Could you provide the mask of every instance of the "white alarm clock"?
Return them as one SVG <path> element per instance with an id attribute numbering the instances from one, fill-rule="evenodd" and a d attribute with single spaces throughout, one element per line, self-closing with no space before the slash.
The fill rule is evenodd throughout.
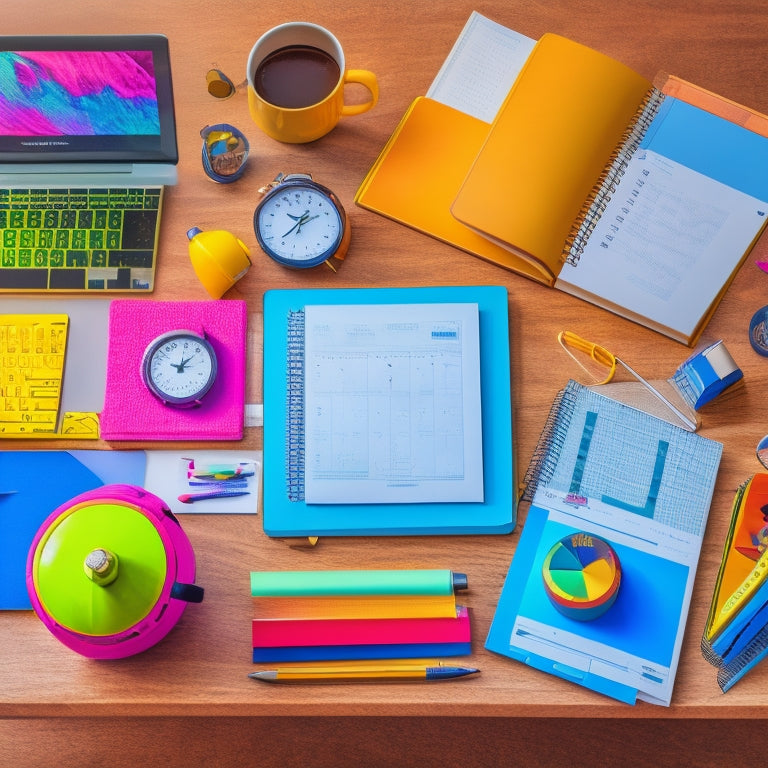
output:
<path id="1" fill-rule="evenodd" d="M 350 241 L 350 227 L 343 207 L 337 196 L 329 189 L 313 180 L 311 174 L 296 173 L 287 175 L 281 174 L 272 182 L 259 190 L 263 197 L 254 211 L 254 230 L 259 245 L 268 256 L 283 266 L 300 269 L 311 268 L 324 264 L 336 272 L 344 260 Z"/>
<path id="2" fill-rule="evenodd" d="M 210 390 L 216 378 L 217 372 L 217 361 L 215 351 L 205 336 L 189 330 L 175 330 L 157 336 L 147 347 L 142 357 L 141 368 L 142 379 L 152 394 L 166 405 L 181 408 L 189 408 L 199 406 L 203 398 Z"/>

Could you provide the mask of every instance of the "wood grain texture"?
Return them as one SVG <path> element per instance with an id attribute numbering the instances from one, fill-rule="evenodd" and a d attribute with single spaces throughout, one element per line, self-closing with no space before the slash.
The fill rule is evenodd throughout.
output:
<path id="1" fill-rule="evenodd" d="M 702 434 L 725 444 L 671 707 L 627 706 L 484 651 L 482 645 L 519 535 L 445 538 L 326 539 L 313 549 L 298 549 L 263 535 L 260 518 L 189 516 L 182 521 L 195 549 L 205 602 L 188 607 L 179 625 L 158 646 L 135 658 L 105 663 L 80 658 L 60 645 L 30 612 L 0 613 L 0 719 L 1 765 L 72 765 L 77 755 L 100 755 L 110 742 L 115 765 L 152 747 L 167 765 L 229 765 L 234 746 L 259 752 L 263 736 L 279 756 L 278 740 L 297 745 L 303 765 L 471 765 L 494 764 L 489 755 L 519 756 L 520 764 L 565 764 L 566 747 L 561 744 L 546 763 L 543 739 L 603 736 L 619 752 L 634 740 L 640 766 L 648 743 L 699 744 L 699 765 L 717 745 L 711 720 L 737 721 L 768 718 L 768 664 L 757 668 L 724 697 L 716 686 L 714 670 L 700 657 L 699 645 L 736 487 L 760 467 L 753 455 L 756 442 L 767 431 L 768 361 L 752 352 L 746 330 L 753 312 L 768 302 L 768 277 L 754 266 L 755 259 L 768 260 L 768 238 L 763 238 L 741 269 L 701 341 L 723 340 L 746 377 L 743 385 L 702 410 Z M 269 288 L 500 284 L 509 290 L 516 475 L 525 470 L 556 392 L 578 371 L 555 343 L 558 331 L 568 328 L 613 350 L 649 379 L 666 379 L 690 352 L 687 348 L 576 299 L 537 285 L 352 205 L 355 190 L 412 99 L 425 92 L 473 8 L 531 38 L 555 31 L 613 56 L 650 78 L 663 69 L 763 112 L 768 112 L 768 71 L 765 66 L 768 17 L 760 0 L 546 0 L 479 0 L 475 3 L 342 0 L 332 3 L 241 0 L 226 7 L 199 0 L 123 0 L 117 4 L 95 0 L 26 0 L 3 8 L 3 29 L 6 34 L 164 32 L 170 40 L 180 152 L 179 184 L 168 192 L 163 222 L 155 299 L 207 299 L 188 262 L 186 230 L 228 228 L 252 247 L 253 268 L 226 296 L 246 299 L 250 310 L 248 402 L 262 402 L 262 295 Z M 472 662 L 483 670 L 481 676 L 447 685 L 268 687 L 251 682 L 249 570 L 347 568 L 443 567 L 468 572 L 474 635 Z M 260 134 L 249 118 L 244 88 L 221 102 L 206 93 L 205 72 L 215 65 L 240 84 L 254 39 L 272 25 L 299 18 L 319 23 L 337 33 L 351 67 L 372 69 L 379 77 L 381 100 L 372 113 L 345 119 L 330 135 L 310 145 L 282 145 Z M 280 172 L 308 171 L 339 194 L 352 221 L 352 244 L 342 272 L 292 273 L 271 262 L 258 250 L 251 224 L 259 187 Z M 246 132 L 252 145 L 248 171 L 238 183 L 217 187 L 200 167 L 200 128 L 213 122 L 231 122 Z M 401 724 L 422 760 L 409 763 L 398 746 L 385 758 L 387 746 L 398 741 Z M 248 429 L 245 441 L 220 447 L 262 448 L 261 429 Z M 328 736 L 349 725 L 349 752 Z M 52 448 L 52 444 L 5 444 L 0 449 Z M 430 763 L 429 748 L 440 751 Z M 461 745 L 464 761 L 454 760 Z"/>

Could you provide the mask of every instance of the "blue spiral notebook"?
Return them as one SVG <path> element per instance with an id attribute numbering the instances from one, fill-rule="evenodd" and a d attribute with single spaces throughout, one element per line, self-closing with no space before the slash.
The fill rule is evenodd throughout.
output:
<path id="1" fill-rule="evenodd" d="M 605 396 L 571 381 L 557 397 L 527 473 L 524 499 L 532 501 L 486 640 L 486 649 L 632 705 L 638 699 L 665 706 L 670 704 L 699 556 L 722 452 L 722 445 Z M 617 597 L 603 614 L 584 621 L 561 611 L 547 593 L 544 574 L 549 553 L 564 539 L 581 535 L 601 537 L 615 550 L 622 571 Z M 572 594 L 582 594 L 596 572 L 568 567 L 567 583 Z"/>
<path id="2" fill-rule="evenodd" d="M 506 288 L 499 286 L 269 290 L 264 297 L 264 456 L 263 525 L 268 536 L 323 536 L 471 534 L 510 533 L 516 526 L 516 503 L 511 410 L 508 299 Z M 403 305 L 474 304 L 478 309 L 482 451 L 482 499 L 470 501 L 429 501 L 418 503 L 376 503 L 376 496 L 368 503 L 308 503 L 305 496 L 304 371 L 304 337 L 302 319 L 306 306 Z"/>

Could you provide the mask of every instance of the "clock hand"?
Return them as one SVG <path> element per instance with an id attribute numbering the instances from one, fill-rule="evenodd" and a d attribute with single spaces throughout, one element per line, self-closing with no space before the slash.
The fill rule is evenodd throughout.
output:
<path id="1" fill-rule="evenodd" d="M 317 215 L 310 217 L 308 209 L 300 216 L 296 216 L 288 214 L 289 218 L 296 222 L 282 237 L 285 237 L 290 234 L 295 230 L 297 234 L 300 232 L 302 226 L 312 220 L 319 217 Z"/>
<path id="2" fill-rule="evenodd" d="M 172 366 L 176 369 L 178 373 L 183 373 L 186 365 L 192 360 L 195 355 L 193 354 L 192 356 L 186 359 L 182 358 L 181 362 L 179 364 L 171 363 Z"/>
<path id="3" fill-rule="evenodd" d="M 318 218 L 319 214 L 308 218 L 303 218 L 299 221 L 298 225 L 298 229 L 296 230 L 296 234 L 299 234 L 303 225 L 314 219 Z"/>
<path id="4" fill-rule="evenodd" d="M 300 216 L 296 216 L 289 214 L 287 214 L 292 220 L 296 222 L 282 237 L 285 237 L 301 226 L 303 220 L 309 213 L 308 209 Z"/>

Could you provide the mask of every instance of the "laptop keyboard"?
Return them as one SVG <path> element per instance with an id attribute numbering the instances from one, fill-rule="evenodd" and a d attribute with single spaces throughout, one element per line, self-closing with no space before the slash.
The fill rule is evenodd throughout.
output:
<path id="1" fill-rule="evenodd" d="M 157 243 L 163 187 L 153 188 L 47 189 L 0 189 L 0 291 L 27 292 L 61 291 L 82 292 L 129 291 L 153 291 Z"/>

